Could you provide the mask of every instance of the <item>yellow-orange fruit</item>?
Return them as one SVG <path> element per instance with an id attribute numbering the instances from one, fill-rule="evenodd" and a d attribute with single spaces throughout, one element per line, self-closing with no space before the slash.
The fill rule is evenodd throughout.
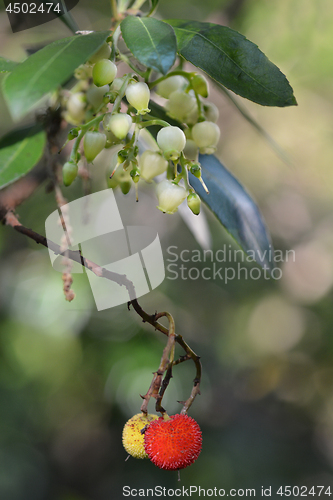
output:
<path id="1" fill-rule="evenodd" d="M 158 415 L 140 413 L 135 415 L 130 419 L 126 423 L 123 429 L 122 438 L 123 445 L 127 453 L 136 458 L 148 458 L 144 448 L 144 434 L 140 432 L 154 420 L 158 419 Z"/>

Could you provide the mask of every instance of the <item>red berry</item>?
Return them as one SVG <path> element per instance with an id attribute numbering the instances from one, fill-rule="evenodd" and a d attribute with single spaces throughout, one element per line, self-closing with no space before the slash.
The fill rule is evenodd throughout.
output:
<path id="1" fill-rule="evenodd" d="M 187 415 L 177 414 L 166 420 L 162 417 L 152 422 L 147 429 L 144 435 L 145 451 L 152 462 L 161 469 L 170 470 L 177 470 L 182 469 L 192 464 L 198 457 L 200 453 L 202 445 L 202 436 L 200 428 L 196 421 Z"/>

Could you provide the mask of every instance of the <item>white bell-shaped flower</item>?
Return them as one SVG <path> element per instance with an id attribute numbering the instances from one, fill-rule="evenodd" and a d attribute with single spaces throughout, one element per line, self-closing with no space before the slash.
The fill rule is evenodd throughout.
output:
<path id="1" fill-rule="evenodd" d="M 108 131 L 113 133 L 115 137 L 122 140 L 126 137 L 132 125 L 132 118 L 127 114 L 123 113 L 119 113 L 112 115 L 108 113 L 104 116 L 103 121 L 103 128 Z"/>
<path id="2" fill-rule="evenodd" d="M 141 176 L 145 181 L 150 182 L 154 179 L 153 178 L 165 172 L 167 168 L 168 164 L 167 160 L 157 152 L 153 151 L 147 150 L 140 156 L 139 161 Z"/>
<path id="3" fill-rule="evenodd" d="M 171 117 L 181 122 L 185 122 L 188 115 L 194 110 L 197 105 L 196 99 L 191 93 L 187 93 L 181 90 L 176 90 L 170 94 L 168 102 L 166 104 L 167 114 Z"/>
<path id="4" fill-rule="evenodd" d="M 126 92 L 126 97 L 130 105 L 134 107 L 137 111 L 137 114 L 144 114 L 150 111 L 148 107 L 149 102 L 150 98 L 150 92 L 149 88 L 147 84 L 143 82 L 139 82 L 128 85 Z"/>
<path id="5" fill-rule="evenodd" d="M 218 126 L 214 123 L 209 121 L 206 121 L 195 124 L 192 129 L 192 136 L 194 141 L 199 148 L 201 154 L 211 154 L 215 152 L 217 144 L 219 140 L 220 136 L 220 130 Z"/>
<path id="6" fill-rule="evenodd" d="M 86 158 L 88 162 L 92 162 L 99 153 L 104 149 L 106 142 L 106 138 L 105 134 L 98 132 L 93 131 L 89 131 L 84 135 L 83 145 L 84 153 Z"/>
<path id="7" fill-rule="evenodd" d="M 172 214 L 176 212 L 180 204 L 186 199 L 187 195 L 186 189 L 182 187 L 169 180 L 165 179 L 157 185 L 157 193 L 159 205 L 156 207 L 160 210 L 165 213 Z"/>
<path id="8" fill-rule="evenodd" d="M 156 93 L 162 97 L 168 99 L 171 93 L 177 90 L 180 90 L 184 88 L 187 83 L 187 81 L 184 77 L 179 75 L 175 75 L 168 78 L 163 81 L 157 85 L 156 89 Z"/>
<path id="9" fill-rule="evenodd" d="M 186 143 L 186 138 L 184 133 L 179 127 L 171 126 L 162 128 L 157 135 L 157 143 L 160 148 L 163 152 L 165 159 L 177 160 L 184 148 Z"/>

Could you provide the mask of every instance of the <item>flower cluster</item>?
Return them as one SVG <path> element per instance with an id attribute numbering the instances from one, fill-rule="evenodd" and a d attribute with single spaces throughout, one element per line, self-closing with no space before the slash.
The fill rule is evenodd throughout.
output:
<path id="1" fill-rule="evenodd" d="M 211 154 L 215 152 L 220 136 L 220 130 L 216 122 L 218 118 L 218 110 L 214 104 L 206 100 L 209 92 L 207 80 L 201 74 L 175 71 L 149 82 L 149 73 L 143 82 L 136 73 L 128 73 L 121 77 L 117 77 L 117 68 L 110 44 L 105 42 L 96 54 L 92 56 L 88 62 L 77 69 L 75 75 L 78 81 L 71 91 L 63 91 L 61 98 L 64 118 L 75 127 L 69 131 L 68 141 L 75 140 L 71 155 L 63 167 L 63 181 L 66 186 L 70 185 L 81 172 L 77 165 L 80 159 L 91 164 L 102 150 L 111 148 L 109 161 L 107 167 L 107 186 L 113 189 L 120 188 L 126 195 L 134 184 L 138 195 L 138 182 L 156 183 L 156 192 L 158 200 L 157 208 L 165 213 L 172 214 L 176 212 L 180 204 L 186 199 L 189 208 L 195 215 L 199 214 L 201 201 L 199 196 L 191 186 L 189 172 L 198 178 L 207 192 L 206 187 L 201 177 L 201 167 L 198 161 L 198 154 Z M 154 148 L 139 153 L 139 132 L 144 128 L 149 131 L 152 126 L 159 128 Z M 158 118 L 150 111 L 151 90 L 166 101 Z"/>

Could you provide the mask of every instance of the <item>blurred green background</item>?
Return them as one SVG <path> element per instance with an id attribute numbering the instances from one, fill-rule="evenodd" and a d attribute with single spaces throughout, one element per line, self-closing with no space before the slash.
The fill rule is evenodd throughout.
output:
<path id="1" fill-rule="evenodd" d="M 86 275 L 74 275 L 75 302 L 67 304 L 63 297 L 61 275 L 52 269 L 46 248 L 40 248 L 8 227 L 0 227 L 0 500 L 106 500 L 122 497 L 122 487 L 151 488 L 158 485 L 170 488 L 193 485 L 205 488 L 257 488 L 272 486 L 272 498 L 281 498 L 275 493 L 280 485 L 330 486 L 333 494 L 333 312 L 332 301 L 333 267 L 333 3 L 328 0 L 214 0 L 196 1 L 161 0 L 158 15 L 211 21 L 231 26 L 252 40 L 286 74 L 296 94 L 298 108 L 264 108 L 244 100 L 236 98 L 289 155 L 292 165 L 283 163 L 268 144 L 225 97 L 212 87 L 210 98 L 219 106 L 221 134 L 218 156 L 253 195 L 264 216 L 276 250 L 295 250 L 295 258 L 281 264 L 282 280 L 233 280 L 226 284 L 219 280 L 165 280 L 162 285 L 139 301 L 148 312 L 168 310 L 175 316 L 177 330 L 201 357 L 203 368 L 202 392 L 189 412 L 203 428 L 203 451 L 195 464 L 181 472 L 181 484 L 175 473 L 160 471 L 148 461 L 128 459 L 121 443 L 122 428 L 127 419 L 140 410 L 140 394 L 146 393 L 154 370 L 158 367 L 165 339 L 124 305 L 97 313 Z M 5 13 L 0 14 L 0 55 L 21 61 L 26 47 L 69 33 L 59 22 L 11 35 Z M 42 187 L 17 211 L 23 224 L 43 234 L 45 219 L 56 207 L 53 195 Z M 160 234 L 164 251 L 170 244 L 186 250 L 201 248 L 178 214 L 166 217 Z M 177 366 L 164 403 L 170 414 L 181 409 L 177 401 L 188 397 L 195 372 L 190 362 Z M 108 2 L 82 0 L 72 13 L 82 29 L 102 29 L 108 26 Z M 232 243 L 215 218 L 206 212 L 215 251 Z M 1 100 L 0 133 L 8 131 L 9 115 Z M 64 193 L 70 200 L 80 195 L 80 189 L 74 186 Z M 104 171 L 96 181 L 95 189 L 103 189 Z M 148 212 L 144 223 L 150 224 Z"/>

